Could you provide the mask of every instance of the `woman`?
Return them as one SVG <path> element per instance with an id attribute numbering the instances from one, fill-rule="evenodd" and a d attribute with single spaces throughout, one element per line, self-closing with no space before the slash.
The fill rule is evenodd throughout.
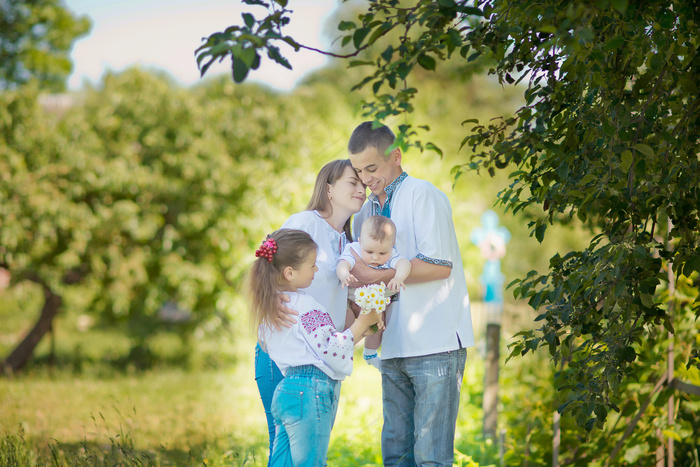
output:
<path id="1" fill-rule="evenodd" d="M 365 200 L 365 188 L 348 160 L 335 160 L 325 165 L 320 171 L 317 176 L 312 196 L 306 210 L 292 215 L 281 228 L 299 229 L 308 233 L 318 246 L 316 262 L 318 269 L 310 286 L 302 290 L 321 304 L 330 315 L 337 330 L 342 332 L 346 327 L 347 311 L 347 289 L 342 286 L 336 275 L 336 261 L 343 251 L 346 244 L 352 241 L 350 230 L 350 217 L 360 210 Z M 275 434 L 274 422 L 271 413 L 271 405 L 274 389 L 282 378 L 281 371 L 257 343 L 255 357 L 255 377 L 267 417 L 271 455 Z"/>

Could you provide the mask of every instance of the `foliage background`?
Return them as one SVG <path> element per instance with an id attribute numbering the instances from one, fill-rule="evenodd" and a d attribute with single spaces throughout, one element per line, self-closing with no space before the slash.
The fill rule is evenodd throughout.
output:
<path id="1" fill-rule="evenodd" d="M 41 307 L 46 285 L 63 300 L 62 312 L 35 353 L 26 374 L 0 380 L 0 399 L 9 413 L 0 426 L 16 453 L 27 440 L 31 456 L 58 456 L 66 463 L 150 459 L 160 463 L 243 463 L 252 455 L 259 464 L 265 456 L 265 431 L 252 377 L 252 335 L 247 325 L 246 306 L 238 289 L 259 239 L 305 205 L 317 170 L 328 160 L 345 157 L 346 137 L 361 119 L 361 102 L 368 90 L 347 91 L 363 74 L 339 64 L 318 72 L 291 93 L 280 94 L 256 85 L 234 85 L 228 77 L 207 80 L 192 89 L 177 88 L 168 77 L 134 69 L 108 76 L 96 87 L 71 95 L 72 107 L 49 108 L 43 88 L 34 84 L 2 92 L 0 111 L 0 192 L 2 263 L 12 271 L 12 287 L 1 292 L 0 353 L 7 355 L 26 332 Z M 454 122 L 512 115 L 522 104 L 523 87 L 504 88 L 493 78 L 448 62 L 437 74 L 416 68 L 412 78 L 420 89 L 411 114 L 388 118 L 389 126 L 429 123 L 431 139 L 444 153 L 407 151 L 404 169 L 441 187 L 451 200 L 478 330 L 484 325 L 478 310 L 482 258 L 468 237 L 485 209 L 495 209 L 512 235 L 502 266 L 508 280 L 549 268 L 549 257 L 583 248 L 594 234 L 575 219 L 549 228 L 542 244 L 531 237 L 527 224 L 546 215 L 537 204 L 507 215 L 496 202 L 499 193 L 511 183 L 501 171 L 488 178 L 473 172 L 463 172 L 457 182 L 448 174 L 467 157 L 459 147 L 464 130 Z M 669 391 L 652 394 L 647 379 L 659 372 L 666 335 L 654 334 L 649 346 L 638 346 L 637 381 L 620 388 L 629 398 L 619 417 L 610 417 L 604 431 L 586 435 L 572 419 L 563 418 L 562 458 L 576 464 L 601 465 L 645 398 L 652 397 L 653 405 L 638 432 L 625 442 L 617 462 L 630 465 L 649 464 L 659 437 L 674 437 L 681 466 L 697 464 L 698 402 L 684 399 L 676 430 L 668 430 L 662 418 Z M 554 374 L 548 354 L 538 352 L 503 367 L 501 426 L 505 428 L 505 454 L 508 464 L 548 464 L 551 459 L 551 415 L 560 402 L 552 387 L 566 374 Z M 377 377 L 362 366 L 344 389 L 345 407 L 338 423 L 330 455 L 334 465 L 378 464 Z M 498 446 L 480 438 L 483 340 L 472 353 L 464 387 L 456 446 L 460 463 L 496 464 Z M 505 337 L 534 327 L 535 312 L 506 293 Z M 159 313 L 167 302 L 177 302 L 189 319 L 181 323 L 164 322 Z M 691 319 L 676 328 L 681 343 L 699 339 Z M 677 367 L 684 380 L 699 383 L 696 368 L 685 369 L 679 354 Z M 18 425 L 24 430 L 24 440 L 12 434 Z"/>

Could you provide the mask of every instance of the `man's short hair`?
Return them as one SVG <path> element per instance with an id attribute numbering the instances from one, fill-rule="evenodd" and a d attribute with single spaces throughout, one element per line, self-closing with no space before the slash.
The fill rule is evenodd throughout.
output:
<path id="1" fill-rule="evenodd" d="M 362 233 L 366 232 L 370 238 L 374 239 L 380 242 L 384 241 L 388 237 L 393 238 L 394 242 L 396 237 L 396 226 L 390 218 L 380 215 L 372 215 L 365 220 L 362 225 Z M 370 229 L 367 231 L 364 229 Z"/>
<path id="2" fill-rule="evenodd" d="M 351 136 L 348 145 L 348 150 L 350 154 L 357 154 L 363 151 L 368 147 L 372 147 L 377 149 L 387 158 L 386 151 L 395 142 L 395 135 L 385 124 L 373 129 L 373 121 L 365 121 L 356 127 Z"/>

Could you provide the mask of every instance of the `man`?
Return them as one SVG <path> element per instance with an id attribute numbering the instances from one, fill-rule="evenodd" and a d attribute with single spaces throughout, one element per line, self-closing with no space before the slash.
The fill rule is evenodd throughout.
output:
<path id="1" fill-rule="evenodd" d="M 364 122 L 355 129 L 348 144 L 349 157 L 362 182 L 371 190 L 371 195 L 354 220 L 354 232 L 361 232 L 362 221 L 371 215 L 380 214 L 393 219 L 397 229 L 396 248 L 399 254 L 411 260 L 412 270 L 406 281 L 406 288 L 388 310 L 382 344 L 381 360 L 384 423 L 382 433 L 382 452 L 384 465 L 453 465 L 455 427 L 459 404 L 459 397 L 466 358 L 466 347 L 474 345 L 468 294 L 449 201 L 446 196 L 429 182 L 408 176 L 401 167 L 401 150 L 391 147 L 396 138 L 389 128 L 383 125 L 373 130 L 371 122 Z M 382 278 L 378 272 L 363 268 L 359 281 L 372 282 Z"/>

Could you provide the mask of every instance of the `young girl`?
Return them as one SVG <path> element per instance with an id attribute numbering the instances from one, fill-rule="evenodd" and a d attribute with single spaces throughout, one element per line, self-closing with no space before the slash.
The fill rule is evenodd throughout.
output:
<path id="1" fill-rule="evenodd" d="M 317 246 L 307 232 L 291 229 L 281 229 L 271 233 L 256 252 L 257 259 L 253 265 L 249 279 L 252 319 L 257 328 L 260 343 L 280 369 L 285 378 L 276 387 L 272 401 L 272 411 L 276 432 L 270 465 L 319 466 L 325 465 L 330 436 L 337 409 L 341 381 L 352 372 L 354 345 L 360 341 L 370 326 L 380 321 L 380 315 L 375 313 L 362 315 L 344 332 L 337 331 L 330 316 L 315 299 L 297 290 L 310 286 L 317 269 L 316 262 Z M 289 307 L 298 312 L 297 322 L 292 327 L 278 329 L 273 325 L 276 317 L 276 295 L 284 291 L 290 298 Z"/>

